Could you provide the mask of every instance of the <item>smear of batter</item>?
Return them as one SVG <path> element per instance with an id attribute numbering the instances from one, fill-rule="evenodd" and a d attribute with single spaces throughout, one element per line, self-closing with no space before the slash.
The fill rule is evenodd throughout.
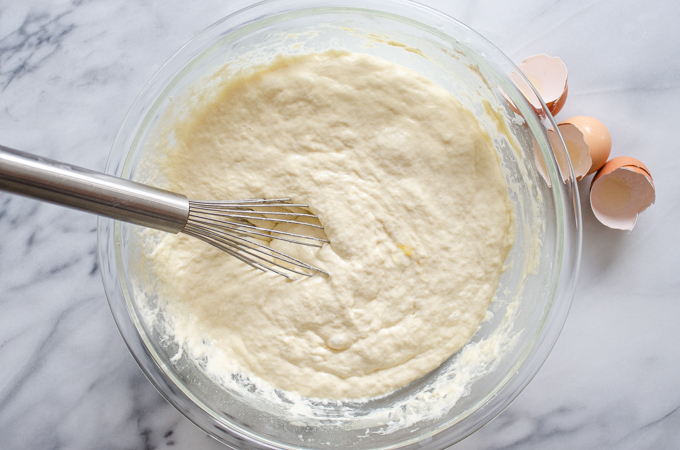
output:
<path id="1" fill-rule="evenodd" d="M 386 394 L 428 373 L 465 345 L 483 318 L 495 291 L 506 255 L 512 244 L 512 208 L 495 151 L 470 113 L 448 92 L 413 71 L 372 56 L 334 51 L 319 54 L 280 57 L 272 64 L 246 75 L 225 76 L 226 70 L 203 82 L 210 85 L 210 95 L 197 95 L 188 111 L 171 122 L 172 135 L 156 143 L 156 159 L 169 188 L 197 199 L 292 198 L 309 204 L 322 221 L 331 244 L 315 251 L 302 247 L 287 250 L 332 274 L 295 281 L 260 272 L 201 242 L 181 235 L 167 235 L 149 257 L 158 280 L 158 290 L 172 316 L 176 338 L 197 358 L 208 356 L 207 371 L 221 378 L 237 372 L 307 397 L 360 399 Z"/>

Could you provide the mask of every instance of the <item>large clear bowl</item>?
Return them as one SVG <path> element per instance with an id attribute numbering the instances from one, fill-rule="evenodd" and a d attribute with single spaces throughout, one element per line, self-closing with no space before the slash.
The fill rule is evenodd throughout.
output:
<path id="1" fill-rule="evenodd" d="M 538 371 L 556 341 L 568 313 L 578 269 L 581 240 L 580 209 L 572 172 L 560 174 L 554 154 L 568 160 L 552 117 L 544 110 L 534 110 L 507 76 L 517 68 L 498 49 L 462 23 L 427 7 L 404 0 L 344 0 L 341 6 L 326 0 L 269 1 L 259 3 L 220 20 L 188 43 L 161 68 L 135 101 L 116 138 L 106 171 L 111 175 L 139 179 L 139 165 L 153 130 L 173 98 L 179 98 L 188 86 L 227 62 L 253 53 L 266 58 L 281 52 L 306 52 L 337 48 L 376 55 L 424 74 L 458 98 L 478 119 L 496 147 L 515 208 L 517 228 L 516 241 L 491 308 L 493 318 L 482 323 L 469 344 L 432 373 L 383 398 L 361 403 L 319 403 L 312 417 L 305 421 L 283 408 L 224 388 L 201 370 L 200 365 L 186 356 L 173 359 L 178 350 L 177 344 L 163 336 L 162 328 L 143 317 L 149 302 L 163 300 L 140 297 L 136 285 L 153 282 L 152 274 L 138 272 L 140 251 L 136 227 L 106 219 L 99 219 L 99 254 L 106 293 L 119 330 L 143 372 L 163 396 L 185 416 L 219 441 L 238 448 L 445 448 L 471 434 L 501 412 L 516 397 Z M 481 375 L 471 377 L 456 394 L 448 387 L 462 379 L 457 370 L 464 351 L 499 337 L 505 339 L 499 352 L 486 360 Z M 408 407 L 416 396 L 420 401 L 417 408 Z M 374 419 L 375 411 L 391 411 Z"/>

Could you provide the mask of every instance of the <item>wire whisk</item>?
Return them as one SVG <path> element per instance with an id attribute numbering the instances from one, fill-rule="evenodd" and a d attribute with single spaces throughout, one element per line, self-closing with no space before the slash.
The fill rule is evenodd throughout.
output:
<path id="1" fill-rule="evenodd" d="M 208 243 L 222 250 L 257 269 L 273 272 L 286 277 L 293 273 L 298 275 L 309 276 L 316 272 L 327 273 L 320 269 L 268 246 L 270 240 L 279 240 L 295 244 L 321 248 L 328 240 L 324 238 L 274 229 L 279 224 L 287 224 L 324 230 L 320 224 L 305 222 L 295 219 L 304 218 L 318 221 L 318 217 L 310 213 L 293 212 L 281 210 L 287 208 L 309 208 L 306 204 L 292 204 L 289 198 L 280 199 L 262 199 L 223 201 L 205 201 L 189 200 L 189 213 L 188 220 L 181 232 Z M 256 225 L 257 221 L 270 223 L 274 227 L 270 228 Z M 312 272 L 300 271 L 295 268 L 305 269 Z"/>
<path id="2" fill-rule="evenodd" d="M 309 212 L 308 205 L 292 203 L 289 198 L 218 201 L 190 200 L 184 195 L 62 163 L 15 150 L 0 145 L 0 189 L 17 194 L 123 221 L 172 233 L 184 233 L 208 243 L 257 269 L 290 278 L 327 272 L 270 246 L 271 242 L 276 240 L 307 246 L 320 247 L 329 242 L 319 230 L 323 230 L 317 216 Z M 309 229 L 311 234 L 300 230 Z"/>

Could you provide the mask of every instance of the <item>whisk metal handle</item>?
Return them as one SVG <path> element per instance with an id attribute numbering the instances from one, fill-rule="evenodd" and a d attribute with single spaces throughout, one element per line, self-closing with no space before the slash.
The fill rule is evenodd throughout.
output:
<path id="1" fill-rule="evenodd" d="M 186 224 L 189 213 L 189 201 L 185 196 L 123 179 L 11 149 L 0 145 L 0 189 L 17 194 L 123 221 L 174 233 L 180 232 Z"/>

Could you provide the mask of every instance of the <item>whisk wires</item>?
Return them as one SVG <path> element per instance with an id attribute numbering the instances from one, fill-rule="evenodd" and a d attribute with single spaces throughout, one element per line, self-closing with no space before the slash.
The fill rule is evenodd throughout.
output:
<path id="1" fill-rule="evenodd" d="M 224 201 L 205 201 L 189 200 L 189 216 L 182 232 L 208 243 L 259 270 L 272 272 L 293 279 L 294 275 L 311 276 L 317 273 L 327 273 L 318 268 L 269 246 L 272 239 L 312 247 L 320 247 L 329 241 L 323 238 L 273 228 L 278 224 L 300 225 L 305 227 L 323 229 L 315 215 L 307 212 L 308 205 L 291 203 L 289 198 L 279 199 L 259 199 Z"/>

